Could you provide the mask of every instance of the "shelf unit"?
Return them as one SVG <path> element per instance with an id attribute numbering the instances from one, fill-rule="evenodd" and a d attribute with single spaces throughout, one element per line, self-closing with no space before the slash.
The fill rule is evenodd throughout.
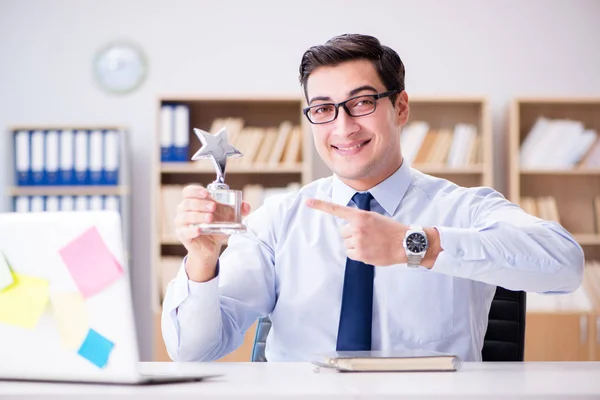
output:
<path id="1" fill-rule="evenodd" d="M 174 256 L 181 260 L 186 253 L 184 246 L 172 235 L 164 235 L 163 225 L 166 202 L 162 195 L 162 190 L 170 185 L 183 186 L 192 183 L 198 183 L 205 186 L 215 180 L 215 172 L 210 160 L 202 160 L 194 162 L 162 162 L 160 149 L 161 107 L 166 104 L 186 105 L 189 111 L 189 145 L 187 159 L 191 159 L 192 155 L 202 146 L 192 128 L 210 131 L 214 121 L 220 118 L 243 118 L 244 127 L 276 128 L 284 121 L 288 121 L 301 129 L 301 156 L 299 162 L 274 165 L 266 163 L 243 166 L 229 160 L 226 171 L 226 182 L 232 189 L 241 190 L 247 185 L 260 185 L 266 188 L 279 188 L 291 183 L 307 184 L 312 180 L 311 171 L 312 139 L 310 138 L 308 125 L 302 115 L 303 99 L 298 97 L 226 97 L 162 96 L 157 100 L 155 147 L 153 160 L 154 172 L 152 199 L 152 227 L 151 240 L 152 262 L 152 292 L 155 329 L 154 334 L 154 359 L 158 361 L 168 361 L 160 329 L 160 318 L 163 292 L 161 286 L 162 274 L 167 271 L 167 276 L 171 276 L 179 266 L 180 262 L 167 267 L 165 257 Z M 247 332 L 245 343 L 236 351 L 221 361 L 249 361 L 254 331 L 254 327 Z"/>
<path id="2" fill-rule="evenodd" d="M 126 255 L 130 260 L 131 254 L 130 201 L 130 181 L 129 176 L 127 127 L 112 125 L 17 125 L 8 127 L 7 132 L 9 136 L 8 145 L 10 158 L 6 160 L 7 170 L 7 187 L 5 187 L 8 210 L 15 211 L 14 204 L 14 199 L 20 196 L 35 197 L 60 196 L 109 196 L 118 198 L 118 205 L 123 227 L 123 239 L 125 243 Z M 38 131 L 46 132 L 53 131 L 117 131 L 119 135 L 119 152 L 118 165 L 119 171 L 117 184 L 93 185 L 82 185 L 78 184 L 64 185 L 19 185 L 16 178 L 14 146 L 14 133 L 21 131 L 33 132 Z"/>
<path id="3" fill-rule="evenodd" d="M 555 200 L 561 225 L 571 233 L 584 250 L 586 261 L 600 260 L 600 232 L 596 231 L 595 222 L 596 217 L 593 204 L 594 197 L 600 196 L 600 169 L 575 166 L 567 169 L 521 168 L 520 150 L 522 144 L 538 118 L 575 120 L 583 123 L 586 129 L 593 129 L 600 135 L 600 98 L 518 98 L 513 100 L 510 107 L 509 136 L 509 198 L 512 202 L 523 205 L 523 197 L 539 198 L 545 196 L 552 196 Z M 526 360 L 560 361 L 575 360 L 585 361 L 597 359 L 600 355 L 596 348 L 600 348 L 600 338 L 595 330 L 600 329 L 600 303 L 593 299 L 589 308 L 562 310 L 543 310 L 535 309 L 527 311 Z M 600 275 L 596 274 L 587 279 L 595 282 Z M 595 295 L 588 292 L 588 296 Z"/>
<path id="4" fill-rule="evenodd" d="M 450 167 L 446 165 L 430 165 L 413 163 L 413 168 L 428 174 L 447 179 L 461 186 L 467 187 L 482 186 L 493 187 L 493 168 L 491 116 L 487 98 L 482 96 L 466 96 L 462 97 L 409 97 L 410 110 L 409 123 L 413 121 L 426 121 L 432 130 L 448 129 L 452 131 L 457 124 L 465 123 L 474 125 L 480 139 L 478 151 L 480 152 L 479 158 L 480 162 L 476 164 L 466 165 L 462 167 Z"/>

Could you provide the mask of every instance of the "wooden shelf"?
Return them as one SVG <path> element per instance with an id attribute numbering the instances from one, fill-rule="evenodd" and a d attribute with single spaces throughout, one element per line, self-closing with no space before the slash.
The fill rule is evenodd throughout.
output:
<path id="1" fill-rule="evenodd" d="M 413 168 L 427 174 L 438 175 L 448 175 L 477 174 L 481 174 L 485 171 L 483 165 L 475 165 L 458 168 L 452 168 L 444 166 L 436 166 L 418 165 L 414 165 Z"/>
<path id="2" fill-rule="evenodd" d="M 600 169 L 586 169 L 582 168 L 580 169 L 574 168 L 576 169 L 532 169 L 529 168 L 525 169 L 521 169 L 520 172 L 523 175 L 600 175 Z"/>
<path id="3" fill-rule="evenodd" d="M 289 165 L 285 164 L 276 166 L 266 165 L 253 165 L 249 166 L 229 165 L 226 168 L 226 174 L 246 174 L 250 173 L 257 174 L 271 174 L 292 173 L 296 173 L 300 174 L 304 172 L 304 164 L 299 164 Z M 161 173 L 177 174 L 200 173 L 205 173 L 216 174 L 212 164 L 208 163 L 195 163 L 197 162 L 179 163 L 175 162 L 171 163 L 162 162 L 160 168 Z"/>
<path id="4" fill-rule="evenodd" d="M 129 193 L 129 189 L 124 186 L 13 186 L 8 188 L 7 193 L 11 196 L 67 196 L 71 195 L 76 196 L 94 196 L 98 195 L 115 196 L 127 195 Z"/>
<path id="5" fill-rule="evenodd" d="M 580 245 L 584 246 L 585 245 L 600 245 L 600 234 L 595 234 L 591 233 L 593 234 L 573 234 L 574 237 Z"/>

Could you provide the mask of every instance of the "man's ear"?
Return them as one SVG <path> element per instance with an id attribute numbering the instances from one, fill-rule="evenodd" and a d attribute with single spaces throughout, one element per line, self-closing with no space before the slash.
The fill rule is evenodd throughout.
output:
<path id="1" fill-rule="evenodd" d="M 409 117 L 410 112 L 409 105 L 408 95 L 404 89 L 397 97 L 395 107 L 397 122 L 400 126 L 404 126 L 407 122 Z"/>

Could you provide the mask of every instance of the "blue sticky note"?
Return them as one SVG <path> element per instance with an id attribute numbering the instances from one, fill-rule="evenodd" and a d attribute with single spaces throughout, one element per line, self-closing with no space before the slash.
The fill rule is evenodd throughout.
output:
<path id="1" fill-rule="evenodd" d="M 78 354 L 85 358 L 98 367 L 101 368 L 105 367 L 108 361 L 109 356 L 114 346 L 114 344 L 94 330 L 90 329 L 85 339 L 78 352 Z"/>

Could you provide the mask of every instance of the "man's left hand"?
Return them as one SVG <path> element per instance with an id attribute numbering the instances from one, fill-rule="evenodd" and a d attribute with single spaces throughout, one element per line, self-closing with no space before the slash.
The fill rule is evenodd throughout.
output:
<path id="1" fill-rule="evenodd" d="M 306 204 L 312 208 L 346 220 L 350 222 L 340 230 L 347 249 L 347 257 L 370 265 L 385 266 L 407 263 L 407 259 L 403 244 L 404 238 L 409 226 L 393 220 L 378 213 L 340 205 L 316 199 L 309 199 Z M 428 268 L 432 267 L 439 252 L 439 234 L 435 228 L 424 228 L 428 238 L 429 246 L 426 256 L 422 261 L 421 265 Z"/>

